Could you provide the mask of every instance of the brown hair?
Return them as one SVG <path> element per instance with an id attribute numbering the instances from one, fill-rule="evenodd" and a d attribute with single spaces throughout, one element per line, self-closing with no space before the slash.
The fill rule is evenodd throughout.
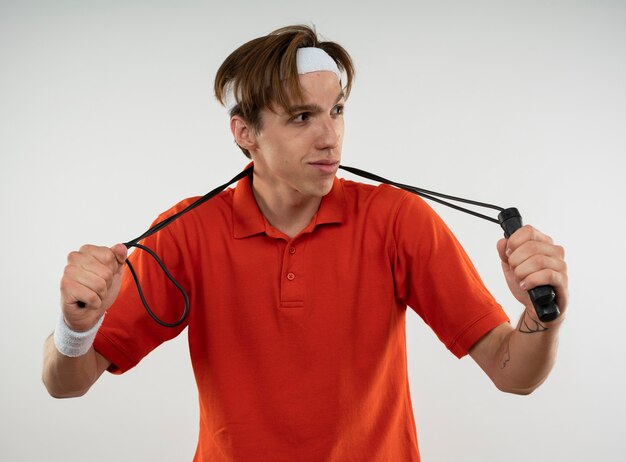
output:
<path id="1" fill-rule="evenodd" d="M 354 75 L 354 68 L 351 58 L 345 49 L 336 43 L 319 39 L 314 28 L 302 25 L 295 25 L 281 28 L 261 37 L 251 40 L 238 48 L 228 56 L 218 70 L 215 78 L 214 87 L 215 96 L 221 104 L 225 106 L 227 94 L 230 88 L 238 98 L 238 103 L 231 111 L 230 116 L 239 115 L 258 132 L 261 128 L 260 111 L 275 103 L 289 111 L 289 95 L 293 95 L 295 100 L 303 100 L 302 89 L 300 85 L 296 62 L 296 53 L 298 48 L 315 47 L 322 49 L 336 62 L 340 71 L 345 72 L 346 78 L 344 89 L 345 97 L 349 95 Z M 250 158 L 249 152 L 242 148 L 245 155 Z"/>

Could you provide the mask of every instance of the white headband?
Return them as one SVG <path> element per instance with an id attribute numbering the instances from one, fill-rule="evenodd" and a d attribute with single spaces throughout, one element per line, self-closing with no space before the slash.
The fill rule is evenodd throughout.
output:
<path id="1" fill-rule="evenodd" d="M 322 49 L 314 47 L 298 48 L 296 56 L 297 71 L 300 75 L 314 72 L 325 71 L 333 72 L 341 81 L 341 73 L 335 61 Z M 227 89 L 225 97 L 225 106 L 229 114 L 238 102 L 234 94 L 232 82 Z"/>

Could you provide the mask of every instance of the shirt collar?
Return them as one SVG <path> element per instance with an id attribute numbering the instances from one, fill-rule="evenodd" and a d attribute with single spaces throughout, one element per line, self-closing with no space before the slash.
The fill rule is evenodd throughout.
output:
<path id="1" fill-rule="evenodd" d="M 252 191 L 251 176 L 246 176 L 237 183 L 233 197 L 233 229 L 235 238 L 245 238 L 257 234 L 267 232 L 270 226 L 258 207 Z M 303 231 L 311 231 L 318 225 L 337 223 L 343 223 L 345 215 L 345 200 L 343 186 L 340 180 L 335 176 L 331 191 L 323 197 L 318 210 L 309 225 Z"/>

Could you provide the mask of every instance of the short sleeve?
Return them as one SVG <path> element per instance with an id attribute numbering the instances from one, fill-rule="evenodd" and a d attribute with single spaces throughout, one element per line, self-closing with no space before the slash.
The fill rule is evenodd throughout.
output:
<path id="1" fill-rule="evenodd" d="M 115 373 L 123 373 L 138 364 L 140 360 L 160 344 L 177 336 L 186 326 L 186 321 L 176 327 L 163 327 L 150 317 L 140 298 L 135 282 L 128 267 L 125 267 L 120 291 L 116 300 L 106 313 L 104 321 L 95 339 L 94 348 L 111 362 L 109 371 Z M 181 293 L 166 276 L 163 270 L 149 253 L 135 247 L 130 255 L 129 259 L 134 268 L 146 299 L 154 314 L 164 321 L 171 323 L 180 319 L 184 309 L 184 299 Z M 167 227 L 140 242 L 158 255 L 172 275 L 188 291 L 189 283 L 175 238 Z"/>
<path id="2" fill-rule="evenodd" d="M 507 315 L 485 286 L 473 264 L 457 239 L 439 216 L 418 196 L 407 193 L 398 209 L 393 228 L 395 243 L 394 276 L 396 295 L 401 301 L 412 308 L 430 327 L 451 352 L 459 358 L 465 355 L 476 341 L 498 325 L 509 321 Z"/>

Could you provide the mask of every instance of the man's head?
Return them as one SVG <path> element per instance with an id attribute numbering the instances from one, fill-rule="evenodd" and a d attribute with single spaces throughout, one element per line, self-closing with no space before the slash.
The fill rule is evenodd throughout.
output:
<path id="1" fill-rule="evenodd" d="M 333 42 L 321 41 L 313 29 L 306 26 L 289 26 L 275 31 L 265 36 L 254 39 L 241 46 L 228 56 L 217 72 L 214 87 L 216 97 L 229 111 L 230 117 L 239 116 L 257 133 L 261 130 L 263 121 L 261 115 L 263 110 L 280 108 L 288 112 L 293 105 L 304 100 L 303 90 L 300 81 L 300 74 L 305 72 L 298 68 L 298 49 L 312 47 L 324 51 L 319 53 L 330 58 L 338 70 L 345 73 L 346 83 L 341 82 L 345 97 L 350 93 L 354 70 L 350 56 L 341 46 Z M 243 153 L 250 157 L 248 150 L 242 147 Z"/>

